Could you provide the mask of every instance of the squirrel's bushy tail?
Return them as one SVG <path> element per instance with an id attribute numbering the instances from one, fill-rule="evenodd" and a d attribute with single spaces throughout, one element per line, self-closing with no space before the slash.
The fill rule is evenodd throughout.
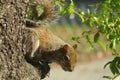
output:
<path id="1" fill-rule="evenodd" d="M 46 22 L 46 23 L 49 22 L 54 21 L 57 17 L 58 19 L 57 12 L 58 14 L 58 9 L 55 4 L 55 0 L 40 0 L 41 5 L 44 7 L 44 11 L 42 15 L 41 16 L 41 21 Z"/>
<path id="2" fill-rule="evenodd" d="M 27 18 L 27 24 L 28 28 L 30 25 L 31 27 L 40 26 L 46 24 L 50 24 L 52 22 L 56 21 L 58 17 L 58 12 L 59 10 L 55 4 L 55 1 L 57 0 L 34 0 L 35 4 L 33 2 L 32 6 L 33 10 L 32 14 L 33 14 L 31 18 Z M 38 10 L 37 12 L 36 7 L 37 5 L 41 5 L 43 7 L 43 11 L 41 15 L 39 17 L 37 16 L 38 14 Z"/>

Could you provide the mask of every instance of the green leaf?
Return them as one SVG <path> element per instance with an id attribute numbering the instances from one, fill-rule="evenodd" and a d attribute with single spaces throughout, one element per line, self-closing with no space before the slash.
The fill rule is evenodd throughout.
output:
<path id="1" fill-rule="evenodd" d="M 103 76 L 103 78 L 112 79 L 112 77 L 110 76 Z"/>
<path id="2" fill-rule="evenodd" d="M 119 54 L 114 51 L 112 54 L 114 57 L 119 57 Z"/>
<path id="3" fill-rule="evenodd" d="M 107 62 L 104 66 L 104 70 L 110 63 L 111 65 L 111 61 Z"/>
<path id="4" fill-rule="evenodd" d="M 100 35 L 99 32 L 97 32 L 94 37 L 94 42 L 97 42 L 99 38 Z"/>
<path id="5" fill-rule="evenodd" d="M 82 36 L 86 36 L 90 35 L 91 31 L 84 31 L 82 34 Z"/>
<path id="6" fill-rule="evenodd" d="M 76 43 L 80 43 L 80 37 L 72 37 L 72 40 L 78 42 Z"/>
<path id="7" fill-rule="evenodd" d="M 90 44 L 90 49 L 93 50 L 94 50 L 94 47 L 93 42 L 89 35 L 90 35 L 91 31 L 84 31 L 82 34 L 82 36 L 84 36 L 89 44 Z"/>
<path id="8" fill-rule="evenodd" d="M 68 13 L 71 14 L 75 12 L 74 9 L 74 4 L 72 0 L 71 1 L 71 2 L 68 9 Z"/>
<path id="9" fill-rule="evenodd" d="M 31 18 L 33 15 L 33 9 L 30 7 L 28 10 L 27 14 L 26 15 L 27 18 Z"/>
<path id="10" fill-rule="evenodd" d="M 109 67 L 110 67 L 111 72 L 115 75 L 115 70 L 113 62 L 112 62 Z"/>
<path id="11" fill-rule="evenodd" d="M 37 5 L 36 7 L 37 13 L 38 11 L 37 17 L 40 17 L 44 11 L 44 7 L 40 5 Z"/>
<path id="12" fill-rule="evenodd" d="M 115 59 L 114 59 L 116 62 L 116 66 L 120 71 L 120 57 L 115 57 Z M 120 74 L 120 73 L 119 72 L 119 74 Z"/>
<path id="13" fill-rule="evenodd" d="M 87 9 L 87 14 L 90 15 L 90 9 Z"/>
<path id="14" fill-rule="evenodd" d="M 68 9 L 62 6 L 62 5 L 61 1 L 55 1 L 55 3 L 59 8 L 60 11 L 59 14 L 61 16 L 65 14 L 66 14 Z"/>
<path id="15" fill-rule="evenodd" d="M 119 74 L 119 71 L 116 65 L 116 60 L 114 59 L 111 63 L 109 67 L 110 67 L 111 72 L 115 75 L 115 74 Z"/>
<path id="16" fill-rule="evenodd" d="M 116 49 L 116 39 L 114 39 L 110 44 L 110 48 L 114 50 Z"/>
<path id="17" fill-rule="evenodd" d="M 113 49 L 116 49 L 116 39 L 114 39 L 113 44 Z"/>
<path id="18" fill-rule="evenodd" d="M 97 42 L 104 51 L 106 51 L 106 46 L 102 41 L 98 40 Z"/>
<path id="19" fill-rule="evenodd" d="M 90 45 L 90 49 L 93 50 L 94 50 L 94 46 L 90 37 L 88 36 L 86 36 L 86 39 L 87 41 Z"/>
<path id="20" fill-rule="evenodd" d="M 65 8 L 63 8 L 61 7 L 59 15 L 61 16 L 67 13 L 67 9 Z"/>
<path id="21" fill-rule="evenodd" d="M 79 12 L 78 15 L 81 19 L 83 23 L 85 21 L 83 12 Z"/>
<path id="22" fill-rule="evenodd" d="M 56 0 L 55 3 L 57 6 L 61 6 L 60 3 L 61 2 Z"/>

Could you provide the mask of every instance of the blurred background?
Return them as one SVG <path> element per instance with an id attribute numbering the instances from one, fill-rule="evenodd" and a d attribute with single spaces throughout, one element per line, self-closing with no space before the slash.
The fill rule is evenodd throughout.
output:
<path id="1" fill-rule="evenodd" d="M 95 48 L 96 49 L 92 49 L 87 41 L 84 37 L 81 37 L 83 31 L 90 30 L 91 28 L 89 26 L 81 24 L 81 20 L 74 15 L 68 16 L 70 15 L 65 15 L 60 18 L 60 20 L 56 24 L 49 27 L 55 35 L 56 35 L 62 39 L 66 42 L 72 45 L 77 44 L 78 46 L 76 52 L 77 50 L 77 63 L 74 71 L 72 72 L 67 72 L 63 71 L 59 65 L 55 64 L 56 63 L 51 64 L 51 69 L 49 77 L 45 78 L 45 80 L 108 80 L 105 78 L 103 78 L 103 76 L 112 75 L 108 67 L 104 69 L 104 65 L 109 61 L 112 60 L 112 55 L 110 50 L 104 51 L 98 44 L 94 44 Z M 76 10 L 80 8 L 81 10 L 85 12 L 89 9 L 92 11 L 94 10 L 94 7 L 88 5 L 98 3 L 103 1 L 101 0 L 73 0 L 75 4 L 75 8 Z M 80 38 L 77 42 L 72 39 L 75 37 L 80 37 Z M 101 38 L 105 43 L 106 40 L 104 38 L 104 34 Z M 94 32 L 93 35 L 90 35 L 91 38 L 93 38 Z M 93 31 L 95 31 L 97 30 L 92 28 Z"/>

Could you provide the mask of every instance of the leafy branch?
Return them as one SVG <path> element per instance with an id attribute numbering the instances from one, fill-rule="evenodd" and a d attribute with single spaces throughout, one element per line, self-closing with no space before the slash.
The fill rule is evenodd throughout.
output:
<path id="1" fill-rule="evenodd" d="M 117 45 L 120 45 L 120 0 L 105 0 L 100 3 L 90 5 L 92 8 L 92 6 L 95 7 L 94 11 L 90 11 L 88 8 L 86 13 L 81 10 L 78 7 L 77 12 L 74 7 L 75 5 L 73 1 L 71 0 L 70 1 L 72 2 L 66 7 L 65 7 L 59 4 L 60 10 L 60 15 L 69 14 L 69 15 L 74 14 L 78 16 L 81 20 L 81 23 L 86 24 L 92 28 L 97 28 L 98 31 L 97 32 L 94 36 L 93 40 L 92 41 L 89 37 L 92 31 L 87 31 L 83 32 L 83 36 L 85 37 L 87 41 L 91 46 L 92 47 L 94 47 L 93 43 L 98 43 L 105 51 L 107 48 L 107 47 L 113 51 L 113 55 L 115 58 L 111 61 L 106 64 L 105 67 L 109 65 L 109 67 L 111 71 L 114 75 L 120 75 L 120 54 L 116 51 L 117 47 Z M 101 41 L 100 41 L 99 37 L 103 35 L 105 35 L 105 37 L 107 41 L 107 43 L 105 44 Z M 74 36 L 73 40 L 80 41 L 77 39 L 81 39 L 77 37 L 76 40 L 75 37 Z"/>

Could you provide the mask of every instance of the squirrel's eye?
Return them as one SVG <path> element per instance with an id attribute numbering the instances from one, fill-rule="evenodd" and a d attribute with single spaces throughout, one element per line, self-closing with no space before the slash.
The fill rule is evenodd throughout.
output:
<path id="1" fill-rule="evenodd" d="M 64 56 L 64 60 L 67 61 L 69 60 L 69 56 Z"/>

